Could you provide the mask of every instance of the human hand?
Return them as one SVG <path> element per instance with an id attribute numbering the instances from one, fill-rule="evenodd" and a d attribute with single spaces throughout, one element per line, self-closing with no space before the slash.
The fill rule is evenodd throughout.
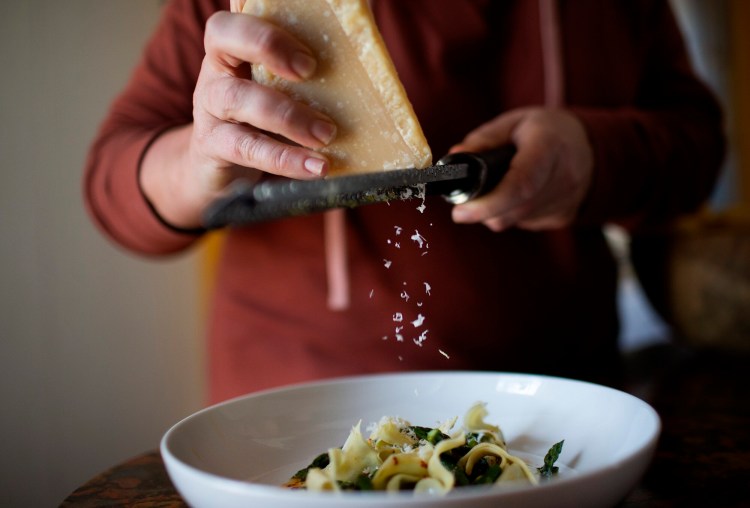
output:
<path id="1" fill-rule="evenodd" d="M 507 112 L 482 125 L 467 135 L 463 141 L 451 148 L 450 152 L 480 152 L 513 142 L 517 150 L 506 175 L 497 187 L 486 195 L 454 207 L 452 215 L 456 223 L 482 223 L 492 230 L 497 232 L 513 227 L 530 230 L 557 229 L 571 224 L 590 187 L 593 169 L 593 153 L 582 123 L 573 115 L 565 111 L 539 108 L 525 108 Z"/>
<path id="2" fill-rule="evenodd" d="M 262 19 L 245 14 L 217 12 L 207 22 L 204 41 L 206 53 L 193 96 L 193 124 L 162 135 L 147 153 L 142 168 L 141 184 L 145 193 L 160 215 L 171 224 L 181 227 L 194 227 L 200 224 L 200 213 L 233 180 L 240 177 L 256 179 L 264 172 L 299 179 L 319 178 L 327 173 L 328 163 L 326 157 L 312 150 L 327 145 L 335 136 L 336 126 L 328 117 L 280 92 L 251 81 L 249 62 L 261 63 L 274 73 L 289 80 L 298 81 L 311 77 L 315 71 L 316 62 L 310 50 L 286 31 Z"/>

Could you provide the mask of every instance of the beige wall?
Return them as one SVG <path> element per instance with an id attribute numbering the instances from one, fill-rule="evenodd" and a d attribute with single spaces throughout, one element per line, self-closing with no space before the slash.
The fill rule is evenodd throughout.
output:
<path id="1" fill-rule="evenodd" d="M 201 326 L 195 254 L 161 262 L 139 259 L 112 246 L 95 230 L 84 211 L 79 190 L 85 152 L 111 98 L 121 88 L 160 12 L 160 0 L 106 0 L 26 1 L 0 2 L 0 405 L 0 506 L 56 506 L 73 488 L 109 466 L 154 447 L 168 426 L 199 408 L 203 402 Z"/>

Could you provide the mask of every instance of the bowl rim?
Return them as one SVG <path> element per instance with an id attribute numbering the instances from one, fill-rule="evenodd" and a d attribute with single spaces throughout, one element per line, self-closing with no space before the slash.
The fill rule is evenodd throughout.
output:
<path id="1" fill-rule="evenodd" d="M 397 504 L 422 497 L 409 492 L 388 493 L 384 492 L 313 492 L 231 478 L 197 467 L 182 460 L 170 450 L 170 441 L 179 430 L 190 421 L 225 406 L 229 406 L 252 399 L 272 396 L 276 394 L 304 389 L 317 389 L 354 382 L 370 382 L 383 379 L 441 377 L 512 377 L 528 379 L 536 378 L 582 386 L 590 389 L 607 391 L 634 402 L 643 409 L 653 425 L 653 432 L 638 446 L 629 451 L 620 459 L 594 470 L 581 472 L 530 487 L 526 485 L 504 485 L 502 489 L 489 490 L 485 487 L 453 489 L 437 499 L 449 499 L 453 501 L 491 495 L 513 496 L 520 494 L 525 496 L 537 492 L 544 496 L 548 491 L 581 483 L 588 483 L 615 470 L 641 460 L 647 463 L 651 461 L 662 429 L 662 422 L 658 413 L 649 403 L 634 395 L 612 387 L 588 381 L 550 375 L 509 371 L 467 370 L 424 370 L 420 371 L 399 371 L 358 375 L 338 376 L 310 381 L 303 381 L 243 394 L 205 407 L 179 420 L 166 431 L 160 441 L 159 449 L 170 478 L 178 470 L 194 478 L 202 478 L 220 484 L 224 489 L 247 492 L 251 488 L 253 496 L 278 498 L 282 496 L 290 501 L 312 496 L 327 497 L 331 499 L 372 500 L 389 504 Z"/>

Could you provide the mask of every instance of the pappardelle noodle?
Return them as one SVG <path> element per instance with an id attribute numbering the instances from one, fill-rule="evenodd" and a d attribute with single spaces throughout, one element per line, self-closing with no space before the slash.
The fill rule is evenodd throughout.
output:
<path id="1" fill-rule="evenodd" d="M 355 424 L 342 448 L 333 448 L 315 458 L 309 466 L 297 472 L 284 486 L 291 488 L 301 488 L 313 491 L 358 491 L 371 490 L 394 491 L 408 490 L 437 494 L 446 493 L 455 487 L 512 482 L 526 482 L 535 485 L 543 478 L 556 474 L 558 469 L 554 465 L 562 449 L 563 440 L 552 446 L 540 467 L 532 468 L 523 460 L 509 453 L 501 428 L 484 422 L 488 413 L 484 403 L 477 403 L 467 411 L 461 428 L 453 431 L 457 416 L 434 428 L 416 426 L 398 417 L 383 417 L 372 429 L 369 438 L 365 439 L 361 431 L 361 421 Z"/>

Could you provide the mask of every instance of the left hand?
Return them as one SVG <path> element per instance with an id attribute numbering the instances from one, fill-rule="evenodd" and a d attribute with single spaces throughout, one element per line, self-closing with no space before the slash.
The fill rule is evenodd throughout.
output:
<path id="1" fill-rule="evenodd" d="M 507 112 L 482 125 L 467 135 L 463 141 L 451 148 L 450 152 L 480 152 L 513 142 L 517 150 L 506 176 L 494 190 L 484 196 L 454 207 L 452 215 L 456 223 L 482 223 L 492 230 L 497 232 L 513 227 L 530 230 L 557 229 L 571 225 L 591 185 L 593 169 L 593 152 L 583 125 L 577 117 L 567 111 L 539 108 L 525 108 Z"/>

